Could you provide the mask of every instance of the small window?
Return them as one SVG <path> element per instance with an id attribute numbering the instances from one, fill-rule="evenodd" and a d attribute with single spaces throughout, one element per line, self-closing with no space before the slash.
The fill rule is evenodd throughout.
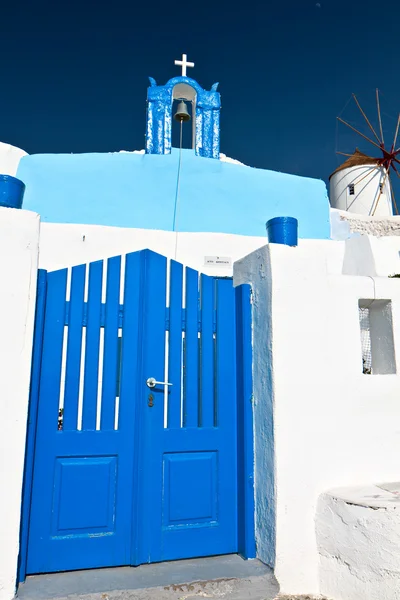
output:
<path id="1" fill-rule="evenodd" d="M 392 305 L 390 300 L 381 300 L 359 299 L 359 319 L 361 339 L 362 369 L 364 374 L 392 374 L 396 373 L 395 356 L 392 317 Z"/>
<path id="2" fill-rule="evenodd" d="M 348 188 L 349 192 L 349 195 L 354 195 L 355 193 L 355 185 L 353 184 L 349 184 Z"/>
<path id="3" fill-rule="evenodd" d="M 381 193 L 383 191 L 383 187 L 384 187 L 382 182 L 381 184 L 380 182 L 379 187 Z"/>

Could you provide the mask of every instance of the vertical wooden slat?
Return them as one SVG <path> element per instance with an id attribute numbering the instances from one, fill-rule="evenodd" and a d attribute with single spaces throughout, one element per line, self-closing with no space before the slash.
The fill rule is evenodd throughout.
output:
<path id="1" fill-rule="evenodd" d="M 82 334 L 83 314 L 85 281 L 86 265 L 81 265 L 72 268 L 71 289 L 69 308 L 68 342 L 66 362 L 64 404 L 63 430 L 76 430 L 77 426 L 79 397 L 80 375 L 82 343 Z"/>
<path id="2" fill-rule="evenodd" d="M 90 264 L 89 271 L 87 317 L 85 362 L 82 425 L 82 430 L 96 430 L 96 425 L 97 395 L 98 395 L 100 328 L 101 304 L 102 284 L 103 262 L 99 261 Z"/>
<path id="3" fill-rule="evenodd" d="M 45 493 L 47 476 L 46 467 L 46 461 L 49 455 L 53 454 L 57 436 L 63 435 L 58 430 L 58 417 L 63 351 L 64 330 L 66 306 L 66 294 L 68 270 L 65 269 L 48 273 L 44 329 L 39 394 L 35 447 L 34 468 L 29 526 L 29 540 L 43 538 L 43 521 L 35 519 L 34 506 L 34 498 L 39 496 L 41 509 L 44 505 L 50 515 L 52 507 L 52 500 L 51 493 Z M 28 547 L 27 568 L 29 573 L 29 551 Z M 51 473 L 53 477 L 54 459 L 51 465 Z"/>
<path id="4" fill-rule="evenodd" d="M 198 427 L 199 423 L 199 387 L 198 383 L 199 371 L 199 349 L 198 326 L 198 272 L 188 268 L 186 270 L 186 323 L 185 346 L 185 387 L 184 392 L 183 423 L 184 427 Z"/>
<path id="5" fill-rule="evenodd" d="M 45 319 L 43 338 L 43 349 L 40 379 L 40 392 L 38 426 L 38 433 L 43 429 L 43 436 L 48 431 L 57 431 L 60 394 L 63 348 L 65 315 L 67 282 L 68 273 L 67 269 L 56 271 L 47 274 L 47 285 Z"/>
<path id="6" fill-rule="evenodd" d="M 214 301 L 214 279 L 205 275 L 201 275 L 201 311 L 202 315 L 201 338 L 201 427 L 214 427 L 214 358 L 213 325 Z"/>
<path id="7" fill-rule="evenodd" d="M 143 286 L 143 252 L 136 252 L 127 255 L 125 265 L 124 300 L 124 313 L 122 327 L 122 342 L 120 380 L 119 423 L 119 429 L 124 436 L 126 431 L 132 441 L 132 451 L 133 477 L 125 484 L 132 487 L 132 505 L 134 509 L 132 513 L 132 544 L 130 549 L 132 565 L 138 564 L 139 530 L 139 510 L 141 486 L 138 475 L 139 471 L 140 429 L 138 425 L 141 414 L 147 407 L 145 402 L 146 396 L 143 392 L 145 385 L 142 377 L 140 361 L 141 357 L 143 326 L 142 302 Z"/>
<path id="8" fill-rule="evenodd" d="M 216 426 L 232 428 L 232 419 L 236 424 L 236 415 L 232 408 L 236 403 L 236 361 L 235 357 L 236 347 L 235 306 L 235 296 L 232 280 L 227 280 L 219 279 L 217 282 L 217 304 L 216 353 L 215 380 L 216 378 Z"/>
<path id="9" fill-rule="evenodd" d="M 254 510 L 254 462 L 253 439 L 252 372 L 251 308 L 250 298 L 251 294 L 250 285 L 241 285 L 235 289 L 237 351 L 236 356 L 237 376 L 238 454 L 239 460 L 238 465 L 238 551 L 246 560 L 256 557 Z"/>
<path id="10" fill-rule="evenodd" d="M 34 331 L 30 391 L 26 448 L 25 449 L 25 467 L 22 498 L 21 527 L 20 542 L 20 558 L 17 583 L 25 582 L 28 537 L 30 516 L 34 460 L 34 452 L 36 437 L 37 417 L 39 401 L 40 383 L 40 379 L 42 360 L 43 339 L 46 298 L 47 271 L 39 269 L 38 274 Z"/>
<path id="11" fill-rule="evenodd" d="M 121 256 L 109 258 L 107 265 L 107 280 L 106 297 L 105 320 L 104 345 L 103 375 L 102 388 L 101 421 L 100 430 L 113 430 L 115 423 L 115 411 L 116 391 L 118 352 L 118 319 L 119 305 Z"/>
<path id="12" fill-rule="evenodd" d="M 169 347 L 168 379 L 173 385 L 169 387 L 168 404 L 168 417 L 167 424 L 168 428 L 179 428 L 181 424 L 181 375 L 182 339 L 182 296 L 183 274 L 182 265 L 172 260 L 170 270 L 170 314 Z"/>
<path id="13" fill-rule="evenodd" d="M 140 311 L 142 297 L 141 282 L 142 269 L 141 271 L 142 257 L 140 251 L 126 255 L 124 293 L 124 312 L 122 332 L 122 341 L 120 379 L 119 429 L 123 429 L 134 430 L 131 416 L 133 407 L 138 407 L 138 379 L 139 359 L 141 355 L 142 333 L 142 327 Z"/>
<path id="14" fill-rule="evenodd" d="M 146 385 L 147 378 L 152 377 L 162 382 L 165 363 L 165 317 L 166 295 L 166 258 L 147 250 L 143 252 L 146 268 L 145 282 L 141 290 L 143 297 L 143 325 L 144 331 L 142 352 L 143 366 L 143 378 L 139 387 L 144 402 L 143 419 L 140 429 L 140 449 L 143 462 L 140 474 L 140 503 L 139 514 L 146 516 L 140 520 L 138 536 L 140 548 L 138 554 L 138 563 L 149 562 L 149 556 L 152 562 L 162 561 L 163 484 L 164 485 L 163 475 L 164 433 L 164 387 L 159 385 L 150 390 Z M 151 407 L 148 401 L 150 395 L 154 398 Z"/>

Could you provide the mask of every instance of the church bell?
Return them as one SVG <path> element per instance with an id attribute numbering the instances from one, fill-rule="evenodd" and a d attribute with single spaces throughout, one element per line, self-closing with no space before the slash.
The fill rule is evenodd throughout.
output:
<path id="1" fill-rule="evenodd" d="M 187 109 L 186 103 L 182 100 L 178 103 L 177 109 L 174 118 L 178 121 L 189 121 L 191 117 Z"/>

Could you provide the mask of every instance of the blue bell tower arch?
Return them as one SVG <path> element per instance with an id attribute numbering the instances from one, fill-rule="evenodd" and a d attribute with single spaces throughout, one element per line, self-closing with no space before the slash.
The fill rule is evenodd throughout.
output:
<path id="1" fill-rule="evenodd" d="M 220 114 L 221 104 L 220 95 L 217 91 L 218 83 L 214 83 L 210 91 L 206 91 L 194 80 L 186 76 L 178 76 L 171 79 L 163 86 L 158 86 L 153 78 L 149 78 L 150 84 L 147 95 L 146 154 L 170 154 L 171 148 L 172 106 L 174 98 L 174 87 L 179 86 L 183 89 L 188 86 L 195 91 L 195 114 L 194 147 L 196 155 L 203 157 L 219 159 L 220 133 Z"/>

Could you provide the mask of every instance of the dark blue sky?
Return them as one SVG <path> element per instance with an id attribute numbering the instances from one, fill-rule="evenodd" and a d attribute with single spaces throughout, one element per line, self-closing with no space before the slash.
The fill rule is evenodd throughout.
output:
<path id="1" fill-rule="evenodd" d="M 381 89 L 386 135 L 394 133 L 397 112 L 400 108 L 400 78 L 398 74 L 397 45 L 399 37 L 400 5 L 399 0 L 388 0 L 384 3 L 370 0 L 282 0 L 258 2 L 218 2 L 113 1 L 25 2 L 2 3 L 0 25 L 1 86 L 0 101 L 0 140 L 22 147 L 29 153 L 100 152 L 144 148 L 146 90 L 150 74 L 161 84 L 181 72 L 173 63 L 184 51 L 197 65 L 187 73 L 207 88 L 219 80 L 222 99 L 221 130 L 221 151 L 249 165 L 325 179 L 341 160 L 335 155 L 336 137 L 336 120 L 354 91 L 375 125 L 375 87 Z M 338 138 L 339 150 L 352 152 L 356 144 L 366 149 L 353 133 L 349 135 L 340 126 Z M 361 117 L 349 102 L 342 115 L 367 133 Z"/>

